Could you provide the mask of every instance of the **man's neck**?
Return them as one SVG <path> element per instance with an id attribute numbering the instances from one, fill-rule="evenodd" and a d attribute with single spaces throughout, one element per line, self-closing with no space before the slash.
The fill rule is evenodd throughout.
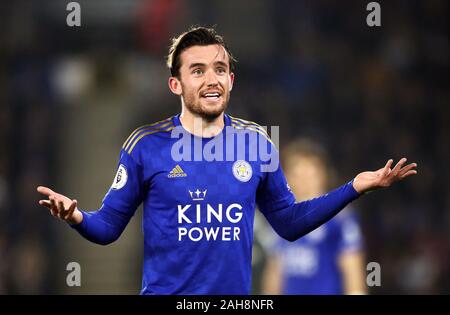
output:
<path id="1" fill-rule="evenodd" d="M 216 118 L 212 121 L 207 120 L 199 116 L 192 113 L 188 109 L 183 108 L 180 117 L 180 122 L 184 129 L 185 129 L 192 134 L 199 137 L 209 138 L 217 135 L 223 130 L 224 126 L 224 113 L 222 113 Z"/>

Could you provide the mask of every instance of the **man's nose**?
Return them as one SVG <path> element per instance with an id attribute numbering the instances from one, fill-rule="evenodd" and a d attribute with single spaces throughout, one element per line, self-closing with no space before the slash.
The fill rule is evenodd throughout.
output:
<path id="1" fill-rule="evenodd" d="M 214 86 L 218 85 L 218 81 L 215 73 L 213 72 L 215 71 L 207 71 L 206 74 L 205 78 L 205 82 L 207 86 Z"/>

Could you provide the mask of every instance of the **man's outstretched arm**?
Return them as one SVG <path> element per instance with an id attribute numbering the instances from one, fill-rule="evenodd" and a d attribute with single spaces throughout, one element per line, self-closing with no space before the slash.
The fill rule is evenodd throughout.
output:
<path id="1" fill-rule="evenodd" d="M 131 217 L 115 210 L 109 207 L 104 204 L 99 210 L 92 212 L 88 212 L 82 211 L 77 208 L 77 201 L 55 192 L 49 188 L 40 185 L 37 189 L 38 192 L 48 197 L 48 200 L 40 200 L 39 204 L 48 208 L 52 215 L 68 223 L 84 237 L 89 240 L 97 244 L 106 245 L 115 241 L 122 233 L 129 221 Z"/>
<path id="2" fill-rule="evenodd" d="M 393 169 L 389 168 L 392 166 L 393 160 L 389 160 L 384 167 L 376 171 L 369 171 L 360 173 L 350 182 L 320 197 L 296 203 L 294 202 L 286 206 L 269 209 L 262 208 L 263 213 L 276 232 L 282 237 L 290 241 L 294 241 L 315 229 L 332 218 L 347 205 L 352 201 L 356 199 L 362 194 L 372 190 L 389 187 L 395 182 L 417 173 L 416 168 L 418 164 L 414 163 L 403 166 L 406 162 L 406 158 L 402 158 Z"/>
<path id="3" fill-rule="evenodd" d="M 120 155 L 117 172 L 112 185 L 103 199 L 102 205 L 99 210 L 88 212 L 83 211 L 77 208 L 77 201 L 58 193 L 47 187 L 41 186 L 37 187 L 37 191 L 47 197 L 47 199 L 40 200 L 39 204 L 48 208 L 52 215 L 66 222 L 80 234 L 85 238 L 97 244 L 105 245 L 113 242 L 119 237 L 134 214 L 137 208 L 142 201 L 144 183 L 142 179 L 142 167 L 136 162 L 132 156 L 122 149 Z"/>

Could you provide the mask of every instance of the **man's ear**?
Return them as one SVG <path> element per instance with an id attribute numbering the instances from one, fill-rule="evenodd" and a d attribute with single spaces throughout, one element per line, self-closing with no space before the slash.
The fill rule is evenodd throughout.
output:
<path id="1" fill-rule="evenodd" d="M 230 75 L 230 86 L 229 91 L 230 91 L 232 90 L 235 76 L 233 72 L 231 72 Z"/>
<path id="2" fill-rule="evenodd" d="M 181 83 L 178 78 L 171 76 L 168 80 L 169 89 L 170 89 L 173 94 L 180 96 L 182 93 L 182 88 Z"/>

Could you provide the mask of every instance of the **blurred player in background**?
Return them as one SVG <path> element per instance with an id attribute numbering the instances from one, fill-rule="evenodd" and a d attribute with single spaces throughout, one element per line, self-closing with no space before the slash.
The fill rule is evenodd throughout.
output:
<path id="1" fill-rule="evenodd" d="M 269 250 L 267 263 L 263 275 L 263 293 L 268 294 L 367 294 L 367 288 L 365 284 L 364 263 L 364 254 L 362 246 L 362 237 L 356 213 L 348 206 L 334 218 L 310 233 L 294 242 L 289 242 L 276 236 L 274 243 Z M 302 199 L 310 199 L 324 194 L 333 183 L 333 175 L 324 149 L 314 142 L 304 139 L 291 142 L 283 152 L 283 164 L 288 182 L 297 198 Z"/>

